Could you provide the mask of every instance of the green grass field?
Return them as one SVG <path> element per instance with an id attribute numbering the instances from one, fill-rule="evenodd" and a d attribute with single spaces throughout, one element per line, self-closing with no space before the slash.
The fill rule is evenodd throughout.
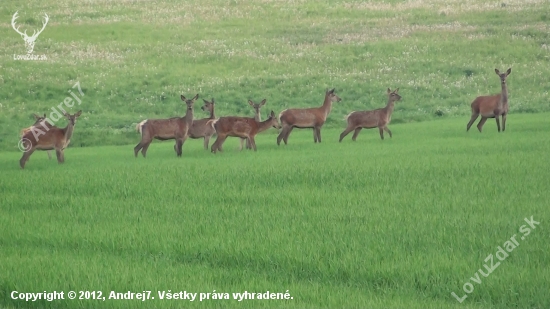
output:
<path id="1" fill-rule="evenodd" d="M 546 0 L 398 0 L 346 1 L 280 0 L 100 1 L 8 0 L 0 6 L 0 308 L 225 308 L 229 307 L 372 308 L 549 308 L 550 257 L 547 253 L 549 212 L 550 90 L 550 3 Z M 183 147 L 183 158 L 176 158 L 172 141 L 152 143 L 145 158 L 132 156 L 139 137 L 134 128 L 142 119 L 181 116 L 186 111 L 180 96 L 201 95 L 195 109 L 196 118 L 208 116 L 199 109 L 203 99 L 216 98 L 216 116 L 254 115 L 246 100 L 267 100 L 262 116 L 288 108 L 321 106 L 326 88 L 334 88 L 343 101 L 335 104 L 322 131 L 323 143 L 314 145 L 312 130 L 293 130 L 287 146 L 277 146 L 274 128 L 257 136 L 258 151 L 238 151 L 238 139 L 228 139 L 221 154 L 202 150 L 202 141 L 188 140 Z M 42 152 L 35 152 L 23 171 L 19 168 L 18 132 L 33 123 L 32 114 L 50 114 L 68 95 L 76 81 L 83 87 L 82 103 L 67 110 L 72 113 L 83 109 L 62 166 Z M 506 131 L 498 134 L 494 120 L 488 120 L 481 135 L 475 127 L 466 133 L 471 101 L 477 96 L 499 93 L 500 85 L 494 69 L 513 68 L 508 80 L 510 107 Z M 348 112 L 384 107 L 387 88 L 401 88 L 390 126 L 394 136 L 381 142 L 377 130 L 363 130 L 355 143 L 349 134 L 342 143 L 337 143 Z M 36 42 L 34 54 L 47 56 L 47 61 L 14 60 L 15 55 L 25 54 L 25 44 L 9 23 L 17 10 L 17 23 L 30 34 L 41 26 L 44 12 L 51 18 Z M 289 293 L 292 299 L 234 301 L 232 293 Z M 64 292 L 66 300 L 13 300 L 14 293 Z M 152 292 L 148 301 L 108 299 L 111 292 Z M 69 291 L 101 291 L 106 300 L 67 299 Z M 159 292 L 198 292 L 196 301 L 160 299 Z M 512 237 L 519 243 L 502 262 L 495 257 Z M 490 254 L 499 266 L 487 277 L 480 274 Z M 541 223 L 526 236 L 524 218 L 532 218 Z M 200 293 L 212 295 L 200 302 Z"/>
<path id="2" fill-rule="evenodd" d="M 550 302 L 546 295 L 550 278 L 547 253 L 548 191 L 549 114 L 510 115 L 508 131 L 498 134 L 494 122 L 487 123 L 483 135 L 476 131 L 465 132 L 465 120 L 443 120 L 390 126 L 395 137 L 381 141 L 376 130 L 364 130 L 354 143 L 349 138 L 338 144 L 339 129 L 324 130 L 322 144 L 313 144 L 311 130 L 293 131 L 287 146 L 277 146 L 275 129 L 258 136 L 258 151 L 239 151 L 236 138 L 227 142 L 223 153 L 213 154 L 204 150 L 199 140 L 185 142 L 183 158 L 176 158 L 171 142 L 155 142 L 150 146 L 147 158 L 133 158 L 133 145 L 66 149 L 66 163 L 61 167 L 42 152 L 35 152 L 24 171 L 18 167 L 19 152 L 0 153 L 2 206 L 1 211 L 0 291 L 5 295 L 1 305 L 8 308 L 91 308 L 265 307 L 428 308 L 548 308 Z M 55 290 L 100 290 L 104 293 L 151 290 L 156 299 L 147 301 L 63 301 L 27 303 L 9 298 L 9 292 Z M 451 294 L 464 295 L 462 288 L 484 263 L 484 259 L 510 238 L 531 215 L 540 224 L 493 273 L 482 281 L 461 305 Z M 245 292 L 290 292 L 293 300 L 206 300 L 200 301 L 158 300 L 157 290 L 200 292 Z"/>

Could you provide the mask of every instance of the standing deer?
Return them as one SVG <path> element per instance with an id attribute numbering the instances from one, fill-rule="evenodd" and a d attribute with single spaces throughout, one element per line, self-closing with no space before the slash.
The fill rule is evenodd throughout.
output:
<path id="1" fill-rule="evenodd" d="M 36 114 L 33 114 L 34 117 L 36 121 L 35 122 L 32 126 L 22 129 L 20 133 L 20 138 L 22 138 L 26 133 L 32 131 L 33 127 L 37 127 L 40 131 L 48 130 L 52 127 L 48 121 L 47 122 L 47 117 L 45 113 L 44 116 L 40 116 Z M 50 150 L 46 150 L 49 159 L 51 160 L 51 154 Z"/>
<path id="2" fill-rule="evenodd" d="M 166 140 L 175 139 L 176 142 L 174 148 L 178 157 L 182 157 L 182 147 L 188 136 L 188 132 L 193 123 L 193 106 L 199 95 L 197 93 L 196 96 L 188 100 L 181 94 L 181 100 L 185 102 L 187 106 L 186 116 L 182 117 L 175 117 L 167 119 L 149 119 L 144 121 L 137 126 L 141 134 L 141 141 L 134 147 L 134 152 L 136 158 L 140 149 L 144 158 L 146 157 L 146 153 L 149 146 L 154 138 L 160 140 Z"/>
<path id="3" fill-rule="evenodd" d="M 321 107 L 301 109 L 287 109 L 281 112 L 278 117 L 282 126 L 282 130 L 277 138 L 277 143 L 279 146 L 282 139 L 286 146 L 289 135 L 294 128 L 313 128 L 314 143 L 321 142 L 321 128 L 326 121 L 327 117 L 331 110 L 333 102 L 340 102 L 341 98 L 334 93 L 335 89 L 326 91 L 323 105 Z"/>
<path id="4" fill-rule="evenodd" d="M 73 133 L 77 118 L 81 115 L 82 111 L 80 110 L 76 114 L 71 115 L 64 112 L 63 115 L 67 118 L 69 122 L 65 128 L 60 128 L 53 126 L 46 131 L 37 136 L 31 131 L 28 132 L 22 137 L 20 142 L 24 149 L 26 150 L 20 160 L 20 165 L 23 170 L 24 167 L 29 158 L 35 150 L 51 150 L 55 149 L 57 157 L 58 163 L 64 163 L 64 150 L 67 146 Z"/>
<path id="5" fill-rule="evenodd" d="M 219 119 L 211 121 L 212 126 L 214 127 L 217 133 L 217 138 L 211 148 L 211 152 L 216 153 L 216 151 L 222 151 L 222 145 L 228 136 L 244 138 L 248 140 L 255 152 L 257 150 L 255 140 L 255 136 L 259 133 L 264 131 L 272 127 L 279 129 L 280 127 L 279 123 L 273 111 L 271 111 L 270 116 L 267 120 L 260 122 L 256 121 L 254 118 L 240 117 L 220 117 Z"/>
<path id="6" fill-rule="evenodd" d="M 266 99 L 264 99 L 258 104 L 257 104 L 250 100 L 248 102 L 250 106 L 254 109 L 255 113 L 254 119 L 258 122 L 261 122 L 261 113 L 260 111 L 262 106 L 264 106 L 266 102 Z M 243 143 L 246 139 L 246 149 L 250 149 L 252 148 L 248 139 L 241 138 L 240 141 L 240 147 L 239 151 L 243 149 Z"/>
<path id="7" fill-rule="evenodd" d="M 26 30 L 23 32 L 19 31 L 20 26 L 16 27 L 15 25 L 16 23 L 16 19 L 19 18 L 18 13 L 17 11 L 13 16 L 12 19 L 11 23 L 13 28 L 24 40 L 26 49 L 28 54 L 32 54 L 34 48 L 35 42 L 38 36 L 45 28 L 49 20 L 49 18 L 47 14 L 45 14 L 42 29 L 41 29 L 37 32 L 33 29 L 33 34 L 30 36 L 27 35 Z"/>
<path id="8" fill-rule="evenodd" d="M 501 132 L 499 117 L 502 116 L 502 131 L 505 131 L 506 117 L 509 110 L 508 95 L 506 80 L 507 76 L 511 73 L 511 67 L 504 73 L 500 73 L 498 69 L 495 69 L 495 73 L 499 76 L 501 83 L 501 92 L 502 93 L 490 96 L 477 96 L 471 104 L 472 115 L 470 120 L 467 125 L 467 132 L 480 114 L 481 118 L 477 126 L 478 130 L 482 133 L 482 128 L 488 118 L 495 118 L 498 132 Z"/>
<path id="9" fill-rule="evenodd" d="M 339 141 L 340 143 L 344 137 L 352 131 L 355 131 L 351 139 L 355 141 L 360 131 L 364 128 L 369 129 L 379 127 L 380 138 L 384 141 L 384 130 L 389 134 L 390 138 L 392 137 L 392 133 L 387 126 L 390 122 L 392 113 L 394 109 L 394 103 L 402 98 L 398 93 L 399 87 L 392 92 L 389 87 L 387 90 L 388 100 L 387 105 L 383 108 L 367 111 L 356 111 L 352 112 L 346 116 L 347 126 L 345 130 L 341 133 Z"/>
<path id="10" fill-rule="evenodd" d="M 189 128 L 188 136 L 193 139 L 204 138 L 204 148 L 208 151 L 209 142 L 210 138 L 216 133 L 215 130 L 208 121 L 215 119 L 214 106 L 214 97 L 211 102 L 203 99 L 204 105 L 200 108 L 204 111 L 209 111 L 210 115 L 210 118 L 205 118 L 198 120 L 193 120 L 193 123 L 190 129 Z"/>

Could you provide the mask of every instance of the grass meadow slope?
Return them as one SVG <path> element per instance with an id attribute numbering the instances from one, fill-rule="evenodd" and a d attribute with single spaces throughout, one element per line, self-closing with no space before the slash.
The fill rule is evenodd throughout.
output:
<path id="1" fill-rule="evenodd" d="M 543 0 L 484 1 L 480 0 L 340 1 L 287 0 L 245 1 L 74 1 L 3 1 L 0 7 L 0 271 L 0 308 L 232 308 L 549 308 L 550 257 L 547 253 L 549 232 L 550 108 L 548 97 L 550 69 L 550 2 Z M 312 130 L 293 130 L 287 146 L 277 146 L 274 128 L 257 136 L 258 151 L 238 151 L 238 140 L 230 138 L 216 156 L 202 148 L 202 141 L 187 140 L 181 159 L 174 156 L 173 141 L 153 142 L 145 158 L 132 156 L 139 137 L 134 126 L 143 119 L 179 116 L 186 111 L 180 95 L 216 98 L 216 115 L 254 115 L 246 100 L 268 99 L 262 116 L 291 107 L 320 106 L 325 88 L 334 88 L 343 101 L 335 104 L 322 131 L 323 143 L 314 145 Z M 82 88 L 81 104 L 67 110 L 83 109 L 62 166 L 42 152 L 35 152 L 23 171 L 19 168 L 18 133 L 33 122 L 32 114 L 52 113 L 78 81 Z M 480 135 L 475 126 L 466 133 L 471 101 L 477 96 L 498 93 L 501 85 L 493 69 L 509 69 L 510 112 L 505 132 L 498 133 L 491 118 Z M 349 134 L 341 144 L 337 140 L 345 125 L 343 117 L 351 111 L 384 107 L 387 88 L 398 88 L 403 99 L 397 103 L 390 126 L 394 136 L 381 142 L 377 130 L 363 130 L 355 143 Z M 44 12 L 50 20 L 36 42 L 33 54 L 47 56 L 45 61 L 14 60 L 25 53 L 25 44 L 9 23 L 17 10 L 19 25 L 29 33 L 41 26 Z M 66 300 L 27 301 L 13 298 L 13 293 L 64 292 Z M 286 300 L 235 300 L 233 294 L 246 292 L 291 294 Z M 108 300 L 111 290 L 119 293 L 151 291 L 150 300 Z M 68 291 L 101 291 L 106 300 L 67 299 Z M 195 301 L 160 299 L 161 292 L 198 292 Z M 202 115 L 200 98 L 195 109 L 196 119 Z M 210 297 L 200 302 L 199 293 Z"/>

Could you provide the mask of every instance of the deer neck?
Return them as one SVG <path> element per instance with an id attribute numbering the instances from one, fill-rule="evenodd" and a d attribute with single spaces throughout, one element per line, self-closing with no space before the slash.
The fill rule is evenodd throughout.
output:
<path id="1" fill-rule="evenodd" d="M 74 130 L 74 126 L 69 120 L 69 124 L 63 129 L 64 133 L 64 136 L 66 141 L 71 139 Z"/>
<path id="2" fill-rule="evenodd" d="M 499 103 L 502 105 L 504 105 L 508 103 L 508 97 L 507 86 L 505 82 L 503 84 L 501 81 L 501 88 L 502 86 L 501 94 L 501 98 Z"/>
<path id="3" fill-rule="evenodd" d="M 329 96 L 328 95 L 325 99 L 323 104 L 320 109 L 324 112 L 325 117 L 330 113 L 332 106 L 332 102 Z"/>
<path id="4" fill-rule="evenodd" d="M 391 115 L 394 109 L 394 106 L 395 102 L 390 100 L 389 100 L 385 108 L 386 112 L 387 112 L 388 116 L 392 116 Z"/>
<path id="5" fill-rule="evenodd" d="M 256 113 L 254 118 L 256 122 L 261 122 L 261 116 L 259 112 L 257 113 Z"/>
<path id="6" fill-rule="evenodd" d="M 210 115 L 210 119 L 215 119 L 215 114 L 214 107 L 213 105 L 211 111 Z"/>
<path id="7" fill-rule="evenodd" d="M 259 123 L 258 128 L 258 133 L 262 132 L 270 128 L 271 126 L 271 118 L 268 118 L 268 119 L 262 122 L 255 120 Z"/>
<path id="8" fill-rule="evenodd" d="M 186 115 L 183 118 L 186 123 L 191 123 L 193 120 L 193 109 L 187 109 Z"/>

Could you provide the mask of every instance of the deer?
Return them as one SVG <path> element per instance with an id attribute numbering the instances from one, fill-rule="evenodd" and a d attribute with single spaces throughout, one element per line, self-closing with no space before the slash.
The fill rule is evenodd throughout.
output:
<path id="1" fill-rule="evenodd" d="M 394 109 L 394 104 L 402 98 L 398 93 L 399 87 L 393 91 L 389 88 L 387 90 L 388 100 L 387 105 L 383 108 L 366 111 L 353 111 L 344 118 L 347 122 L 347 127 L 340 135 L 339 142 L 342 142 L 343 138 L 352 131 L 354 131 L 352 138 L 354 142 L 362 128 L 366 128 L 364 129 L 378 128 L 382 140 L 384 140 L 384 131 L 386 131 L 392 139 L 392 133 L 388 126 L 391 120 L 391 116 Z"/>
<path id="2" fill-rule="evenodd" d="M 141 135 L 141 141 L 134 147 L 134 152 L 136 159 L 140 150 L 144 158 L 146 157 L 147 150 L 153 139 L 162 140 L 166 140 L 175 139 L 174 149 L 178 158 L 182 156 L 182 147 L 188 136 L 188 132 L 193 123 L 193 107 L 194 103 L 198 98 L 199 94 L 195 94 L 197 95 L 191 99 L 186 99 L 185 95 L 181 95 L 181 100 L 186 103 L 187 109 L 185 116 L 181 117 L 175 117 L 167 119 L 148 119 L 141 122 L 137 127 L 138 131 Z"/>
<path id="3" fill-rule="evenodd" d="M 331 110 L 333 102 L 340 102 L 341 98 L 334 93 L 335 89 L 331 90 L 326 90 L 325 95 L 324 102 L 322 106 L 316 108 L 294 109 L 286 109 L 281 112 L 278 117 L 282 127 L 282 130 L 277 138 L 277 143 L 279 146 L 282 139 L 286 146 L 291 131 L 295 128 L 313 128 L 314 142 L 317 143 L 317 142 L 321 143 L 321 129 L 325 122 Z"/>
<path id="4" fill-rule="evenodd" d="M 204 111 L 209 111 L 210 115 L 209 118 L 205 118 L 198 120 L 193 120 L 193 123 L 188 132 L 188 136 L 193 139 L 204 138 L 204 148 L 208 151 L 209 142 L 210 138 L 216 133 L 215 129 L 208 122 L 208 121 L 216 119 L 214 109 L 214 99 L 213 97 L 211 103 L 203 98 L 204 104 L 201 108 Z"/>
<path id="5" fill-rule="evenodd" d="M 35 119 L 35 123 L 29 127 L 25 128 L 20 131 L 20 139 L 28 132 L 29 132 L 35 127 L 42 131 L 44 130 L 48 130 L 52 127 L 48 121 L 47 122 L 47 117 L 45 113 L 44 116 L 40 116 L 36 114 L 33 114 L 33 115 Z M 51 160 L 51 154 L 50 150 L 46 150 L 49 159 Z"/>
<path id="6" fill-rule="evenodd" d="M 26 150 L 20 160 L 20 165 L 23 170 L 29 158 L 35 150 L 56 150 L 57 159 L 59 164 L 64 163 L 64 150 L 68 145 L 73 134 L 77 118 L 81 115 L 82 111 L 80 109 L 78 112 L 72 115 L 65 112 L 63 114 L 69 122 L 65 128 L 59 128 L 55 126 L 51 126 L 48 130 L 38 132 L 38 134 L 32 130 L 25 133 L 19 142 L 23 147 Z"/>
<path id="7" fill-rule="evenodd" d="M 499 117 L 502 117 L 502 131 L 505 132 L 506 118 L 509 110 L 508 95 L 506 80 L 511 71 L 511 67 L 504 73 L 500 73 L 500 71 L 495 68 L 495 73 L 499 76 L 501 83 L 501 93 L 499 94 L 488 96 L 477 96 L 471 104 L 471 109 L 472 113 L 471 118 L 467 125 L 467 133 L 471 126 L 481 114 L 481 119 L 477 125 L 477 127 L 480 133 L 482 132 L 482 128 L 488 118 L 495 118 L 498 132 L 501 132 Z"/>
<path id="8" fill-rule="evenodd" d="M 45 28 L 49 20 L 49 15 L 45 14 L 42 28 L 37 32 L 33 29 L 33 34 L 30 36 L 27 35 L 26 30 L 23 32 L 19 31 L 20 26 L 16 27 L 15 25 L 16 23 L 16 19 L 19 18 L 18 13 L 17 11 L 13 16 L 11 21 L 12 27 L 18 34 L 20 34 L 24 41 L 27 52 L 27 54 L 32 54 L 34 48 L 35 42 L 38 36 Z"/>
<path id="9" fill-rule="evenodd" d="M 248 104 L 254 109 L 255 113 L 254 118 L 257 122 L 261 122 L 261 113 L 260 111 L 262 106 L 264 106 L 266 102 L 266 98 L 259 103 L 260 104 L 255 103 L 251 100 L 248 100 Z M 239 151 L 243 149 L 243 143 L 246 139 L 246 149 L 250 149 L 252 148 L 248 139 L 241 138 L 240 141 L 240 147 Z"/>
<path id="10" fill-rule="evenodd" d="M 215 154 L 218 151 L 222 152 L 222 145 L 228 136 L 243 138 L 248 140 L 253 150 L 257 151 L 255 140 L 255 136 L 259 133 L 264 131 L 272 127 L 276 129 L 280 129 L 280 125 L 274 112 L 271 111 L 269 118 L 262 122 L 257 121 L 253 118 L 243 117 L 221 117 L 210 122 L 217 132 L 217 138 L 211 148 L 211 152 Z"/>

